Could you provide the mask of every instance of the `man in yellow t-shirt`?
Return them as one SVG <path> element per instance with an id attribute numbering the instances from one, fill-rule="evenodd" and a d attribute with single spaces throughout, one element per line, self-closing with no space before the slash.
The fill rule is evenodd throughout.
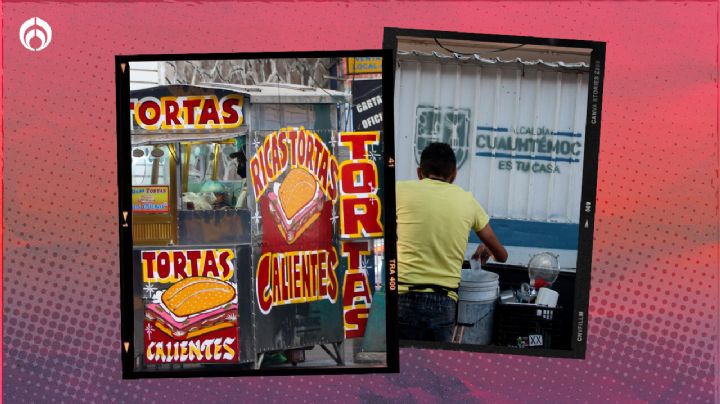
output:
<path id="1" fill-rule="evenodd" d="M 397 245 L 399 287 L 399 339 L 450 342 L 457 309 L 457 290 L 460 282 L 461 270 L 470 230 L 474 230 L 482 242 L 472 257 L 485 263 L 491 254 L 497 262 L 506 262 L 507 252 L 498 240 L 489 224 L 488 215 L 472 194 L 452 184 L 457 174 L 455 154 L 450 146 L 444 143 L 432 143 L 422 151 L 420 166 L 417 170 L 419 181 L 401 181 L 396 184 Z"/>

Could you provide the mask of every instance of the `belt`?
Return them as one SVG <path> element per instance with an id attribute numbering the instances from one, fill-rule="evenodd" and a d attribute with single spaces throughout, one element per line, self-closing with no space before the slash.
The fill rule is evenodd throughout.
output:
<path id="1" fill-rule="evenodd" d="M 437 293 L 444 295 L 449 296 L 450 292 L 458 293 L 458 288 L 451 288 L 438 285 L 428 284 L 414 284 L 403 282 L 398 282 L 399 285 L 403 285 L 408 286 L 409 292 L 417 292 L 424 289 L 430 289 Z"/>

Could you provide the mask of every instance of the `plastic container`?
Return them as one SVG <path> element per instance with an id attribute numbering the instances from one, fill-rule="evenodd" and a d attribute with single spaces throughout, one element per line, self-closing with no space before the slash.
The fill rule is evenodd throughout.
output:
<path id="1" fill-rule="evenodd" d="M 491 283 L 499 281 L 499 276 L 498 274 L 480 269 L 481 270 L 473 269 L 462 269 L 461 272 L 461 285 L 464 283 L 472 284 L 479 283 Z"/>
<path id="2" fill-rule="evenodd" d="M 461 343 L 483 345 L 492 344 L 495 305 L 499 295 L 499 276 L 494 273 L 482 270 L 472 269 L 463 269 L 461 275 L 461 280 L 458 292 L 458 314 L 457 321 L 458 325 L 463 327 L 459 341 Z"/>
<path id="3" fill-rule="evenodd" d="M 498 304 L 496 308 L 494 332 L 496 345 L 517 348 L 552 348 L 553 339 L 561 336 L 561 325 L 560 312 L 562 307 L 552 308 L 533 304 L 513 303 Z"/>
<path id="4" fill-rule="evenodd" d="M 497 286 L 496 286 L 486 290 L 475 290 L 459 289 L 458 294 L 460 302 L 466 301 L 467 302 L 487 302 L 496 300 L 499 295 L 499 290 Z"/>
<path id="5" fill-rule="evenodd" d="M 487 303 L 496 300 L 499 295 L 499 276 L 494 273 L 482 270 L 464 269 L 461 274 L 461 280 L 458 291 L 458 298 L 459 302 L 478 302 Z"/>
<path id="6" fill-rule="evenodd" d="M 458 305 L 458 326 L 463 327 L 459 340 L 459 342 L 464 344 L 487 345 L 492 344 L 493 338 L 493 326 L 496 301 L 494 300 L 488 302 L 466 302 L 460 301 Z"/>

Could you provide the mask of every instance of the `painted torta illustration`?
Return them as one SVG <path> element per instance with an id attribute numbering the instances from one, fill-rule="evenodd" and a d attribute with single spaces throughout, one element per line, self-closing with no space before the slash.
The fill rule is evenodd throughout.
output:
<path id="1" fill-rule="evenodd" d="M 280 232 L 290 245 L 294 242 L 318 219 L 324 203 L 324 195 L 315 177 L 309 172 L 303 168 L 294 168 L 289 170 L 282 182 L 273 184 L 273 188 L 268 194 L 270 210 Z"/>

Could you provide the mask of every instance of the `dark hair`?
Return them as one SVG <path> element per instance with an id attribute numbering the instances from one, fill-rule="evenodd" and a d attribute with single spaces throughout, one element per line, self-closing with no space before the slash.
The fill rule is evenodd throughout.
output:
<path id="1" fill-rule="evenodd" d="M 237 169 L 237 173 L 242 179 L 246 178 L 246 166 L 247 160 L 244 149 L 244 145 L 237 151 L 230 154 L 229 157 L 237 159 L 238 163 Z"/>
<path id="2" fill-rule="evenodd" d="M 433 175 L 447 178 L 452 175 L 456 167 L 456 159 L 455 154 L 451 146 L 446 143 L 434 142 L 436 143 L 431 143 L 422 151 L 420 161 L 420 166 L 422 173 L 426 176 Z"/>

